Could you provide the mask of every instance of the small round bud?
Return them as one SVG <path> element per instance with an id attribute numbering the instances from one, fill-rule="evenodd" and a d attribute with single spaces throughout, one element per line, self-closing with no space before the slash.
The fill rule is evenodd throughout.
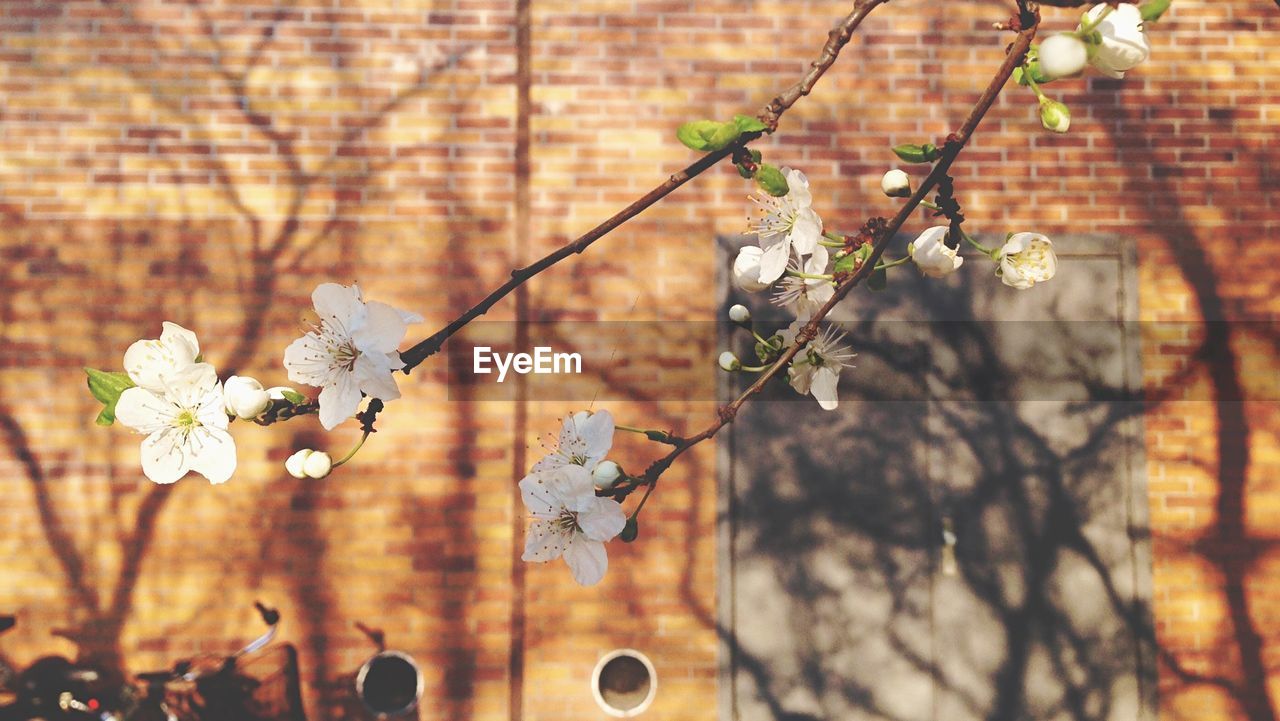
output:
<path id="1" fill-rule="evenodd" d="M 623 529 L 619 534 L 618 538 L 625 543 L 631 543 L 637 539 L 639 532 L 638 519 L 633 516 L 628 518 Z"/>
<path id="2" fill-rule="evenodd" d="M 882 179 L 881 184 L 882 191 L 889 197 L 900 197 L 905 198 L 911 196 L 912 190 L 910 178 L 906 172 L 900 169 L 891 169 L 885 173 Z"/>
<path id="3" fill-rule="evenodd" d="M 732 272 L 734 285 L 747 292 L 756 292 L 764 290 L 771 284 L 760 282 L 761 264 L 763 252 L 759 246 L 746 246 L 741 249 L 735 259 Z"/>
<path id="4" fill-rule="evenodd" d="M 270 407 L 271 398 L 260 382 L 250 377 L 232 376 L 223 383 L 224 406 L 227 414 L 246 420 L 251 420 L 259 417 Z"/>
<path id="5" fill-rule="evenodd" d="M 735 304 L 729 309 L 728 313 L 729 317 L 732 322 L 741 324 L 748 323 L 751 319 L 751 314 L 748 308 L 740 304 Z"/>
<path id="6" fill-rule="evenodd" d="M 1050 37 L 1041 43 L 1039 50 L 1039 61 L 1042 74 L 1049 80 L 1075 76 L 1083 71 L 1088 61 L 1088 51 L 1084 42 L 1074 34 L 1062 33 Z"/>
<path id="7" fill-rule="evenodd" d="M 307 477 L 305 470 L 305 463 L 309 456 L 315 452 L 311 449 L 302 449 L 291 455 L 285 462 L 285 469 L 292 477 L 301 479 Z"/>
<path id="8" fill-rule="evenodd" d="M 1040 113 L 1043 126 L 1048 130 L 1059 133 L 1066 133 L 1070 127 L 1071 115 L 1068 107 L 1063 103 L 1045 98 L 1040 102 Z"/>
<path id="9" fill-rule="evenodd" d="M 595 485 L 602 489 L 610 489 L 621 476 L 621 470 L 617 463 L 609 460 L 604 460 L 598 464 L 592 472 L 592 477 Z"/>
<path id="10" fill-rule="evenodd" d="M 733 372 L 741 369 L 741 363 L 734 353 L 725 350 L 718 358 L 718 364 L 721 369 L 727 372 Z"/>
<path id="11" fill-rule="evenodd" d="M 307 456 L 303 464 L 303 471 L 308 478 L 319 479 L 326 477 L 331 472 L 332 466 L 332 462 L 330 457 L 327 453 L 320 451 L 315 451 Z"/>

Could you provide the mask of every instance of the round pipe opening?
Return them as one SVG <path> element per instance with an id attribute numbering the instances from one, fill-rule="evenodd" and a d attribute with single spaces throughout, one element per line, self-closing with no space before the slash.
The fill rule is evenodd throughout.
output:
<path id="1" fill-rule="evenodd" d="M 415 709 L 422 694 L 424 681 L 420 670 L 412 657 L 398 651 L 383 651 L 370 658 L 360 669 L 356 678 L 356 693 L 368 711 L 380 718 L 396 717 L 410 713 Z"/>
<path id="2" fill-rule="evenodd" d="M 599 660 L 593 672 L 591 684 L 592 692 L 596 702 L 605 713 L 615 718 L 629 718 L 637 716 L 646 711 L 655 698 L 657 685 L 656 672 L 653 665 L 645 655 L 633 649 L 618 649 L 608 653 Z"/>

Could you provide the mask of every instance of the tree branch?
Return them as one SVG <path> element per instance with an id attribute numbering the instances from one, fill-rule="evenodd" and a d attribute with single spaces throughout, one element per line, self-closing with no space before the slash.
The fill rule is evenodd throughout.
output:
<path id="1" fill-rule="evenodd" d="M 872 272 L 890 242 L 920 204 L 946 175 L 1016 68 L 1022 64 L 1035 36 L 1039 21 L 1038 13 L 1034 22 L 1019 32 L 1000 68 L 973 108 L 959 131 L 948 137 L 941 156 L 925 180 L 874 241 L 872 252 L 860 268 L 838 285 L 833 296 L 798 333 L 795 343 L 788 347 L 773 365 L 759 376 L 755 382 L 733 401 L 720 409 L 716 420 L 700 432 L 684 439 L 670 452 L 650 465 L 642 479 L 652 487 L 664 471 L 683 453 L 699 443 L 714 437 L 719 430 L 733 421 L 742 405 L 762 390 L 817 334 L 820 323 L 849 292 Z"/>
<path id="2" fill-rule="evenodd" d="M 584 252 L 590 245 L 735 152 L 760 137 L 763 133 L 745 133 L 734 143 L 723 149 L 706 155 L 654 188 L 627 207 L 575 240 L 559 248 L 526 267 L 513 270 L 510 279 L 437 332 L 402 353 L 403 371 L 407 373 L 440 350 L 445 341 L 469 323 L 485 313 L 499 301 L 531 278 L 566 258 Z M 890 0 L 857 0 L 852 11 L 830 31 L 820 56 L 801 79 L 769 102 L 756 117 L 772 131 L 776 128 L 780 117 L 802 97 L 808 95 L 821 77 L 835 62 L 840 52 L 869 12 Z"/>

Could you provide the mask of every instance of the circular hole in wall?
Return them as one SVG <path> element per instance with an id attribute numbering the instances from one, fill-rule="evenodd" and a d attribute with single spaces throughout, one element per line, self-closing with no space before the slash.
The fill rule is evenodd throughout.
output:
<path id="1" fill-rule="evenodd" d="M 406 654 L 393 651 L 384 651 L 374 656 L 361 669 L 356 678 L 357 694 L 368 710 L 382 718 L 408 714 L 415 708 L 423 690 L 423 678 L 414 660 Z"/>
<path id="2" fill-rule="evenodd" d="M 592 677 L 592 691 L 598 705 L 610 716 L 622 718 L 634 717 L 644 712 L 652 702 L 656 694 L 657 677 L 653 665 L 645 655 L 632 649 L 619 649 L 604 655 L 597 664 Z"/>

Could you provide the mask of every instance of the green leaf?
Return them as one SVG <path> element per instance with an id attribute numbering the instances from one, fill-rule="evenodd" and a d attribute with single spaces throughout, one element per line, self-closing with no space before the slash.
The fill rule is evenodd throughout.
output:
<path id="1" fill-rule="evenodd" d="M 724 123 L 708 120 L 698 120 L 683 124 L 677 129 L 677 138 L 686 146 L 694 150 L 706 152 L 712 152 L 720 150 L 731 144 L 740 136 L 742 131 L 734 123 Z"/>
<path id="2" fill-rule="evenodd" d="M 284 389 L 280 391 L 284 399 L 294 405 L 305 403 L 307 399 L 302 393 L 292 389 Z"/>
<path id="3" fill-rule="evenodd" d="M 785 196 L 789 191 L 789 186 L 785 177 L 777 167 L 767 164 L 760 164 L 755 177 L 760 188 L 770 195 L 777 197 Z"/>
<path id="4" fill-rule="evenodd" d="M 1158 21 L 1171 5 L 1172 0 L 1149 0 L 1149 2 L 1143 3 L 1139 8 L 1143 20 L 1149 22 Z"/>
<path id="5" fill-rule="evenodd" d="M 837 259 L 833 267 L 833 272 L 837 274 L 842 273 L 851 273 L 855 271 L 858 266 L 859 260 L 857 254 L 850 254 Z"/>
<path id="6" fill-rule="evenodd" d="M 887 286 L 887 271 L 884 269 L 879 269 L 872 272 L 867 279 L 867 285 L 868 289 L 874 292 L 884 291 Z"/>
<path id="7" fill-rule="evenodd" d="M 1012 78 L 1022 86 L 1029 86 L 1028 76 L 1038 84 L 1047 84 L 1054 80 L 1044 75 L 1038 60 L 1028 62 L 1024 67 L 1015 69 Z"/>
<path id="8" fill-rule="evenodd" d="M 107 372 L 85 367 L 87 382 L 90 391 L 94 398 L 104 404 L 104 409 L 100 412 L 95 421 L 98 425 L 109 426 L 113 424 L 115 419 L 115 408 L 121 394 L 135 385 L 126 373 L 118 372 Z"/>
<path id="9" fill-rule="evenodd" d="M 767 130 L 767 126 L 757 118 L 740 114 L 734 116 L 734 123 L 742 133 L 754 132 L 762 132 Z"/>
<path id="10" fill-rule="evenodd" d="M 933 144 L 904 144 L 893 147 L 893 151 L 902 161 L 910 163 L 924 163 L 931 162 L 939 158 L 941 154 L 939 149 Z"/>
<path id="11" fill-rule="evenodd" d="M 743 165 L 739 164 L 734 167 L 736 167 L 741 177 L 745 179 L 752 179 L 754 172 Z"/>

